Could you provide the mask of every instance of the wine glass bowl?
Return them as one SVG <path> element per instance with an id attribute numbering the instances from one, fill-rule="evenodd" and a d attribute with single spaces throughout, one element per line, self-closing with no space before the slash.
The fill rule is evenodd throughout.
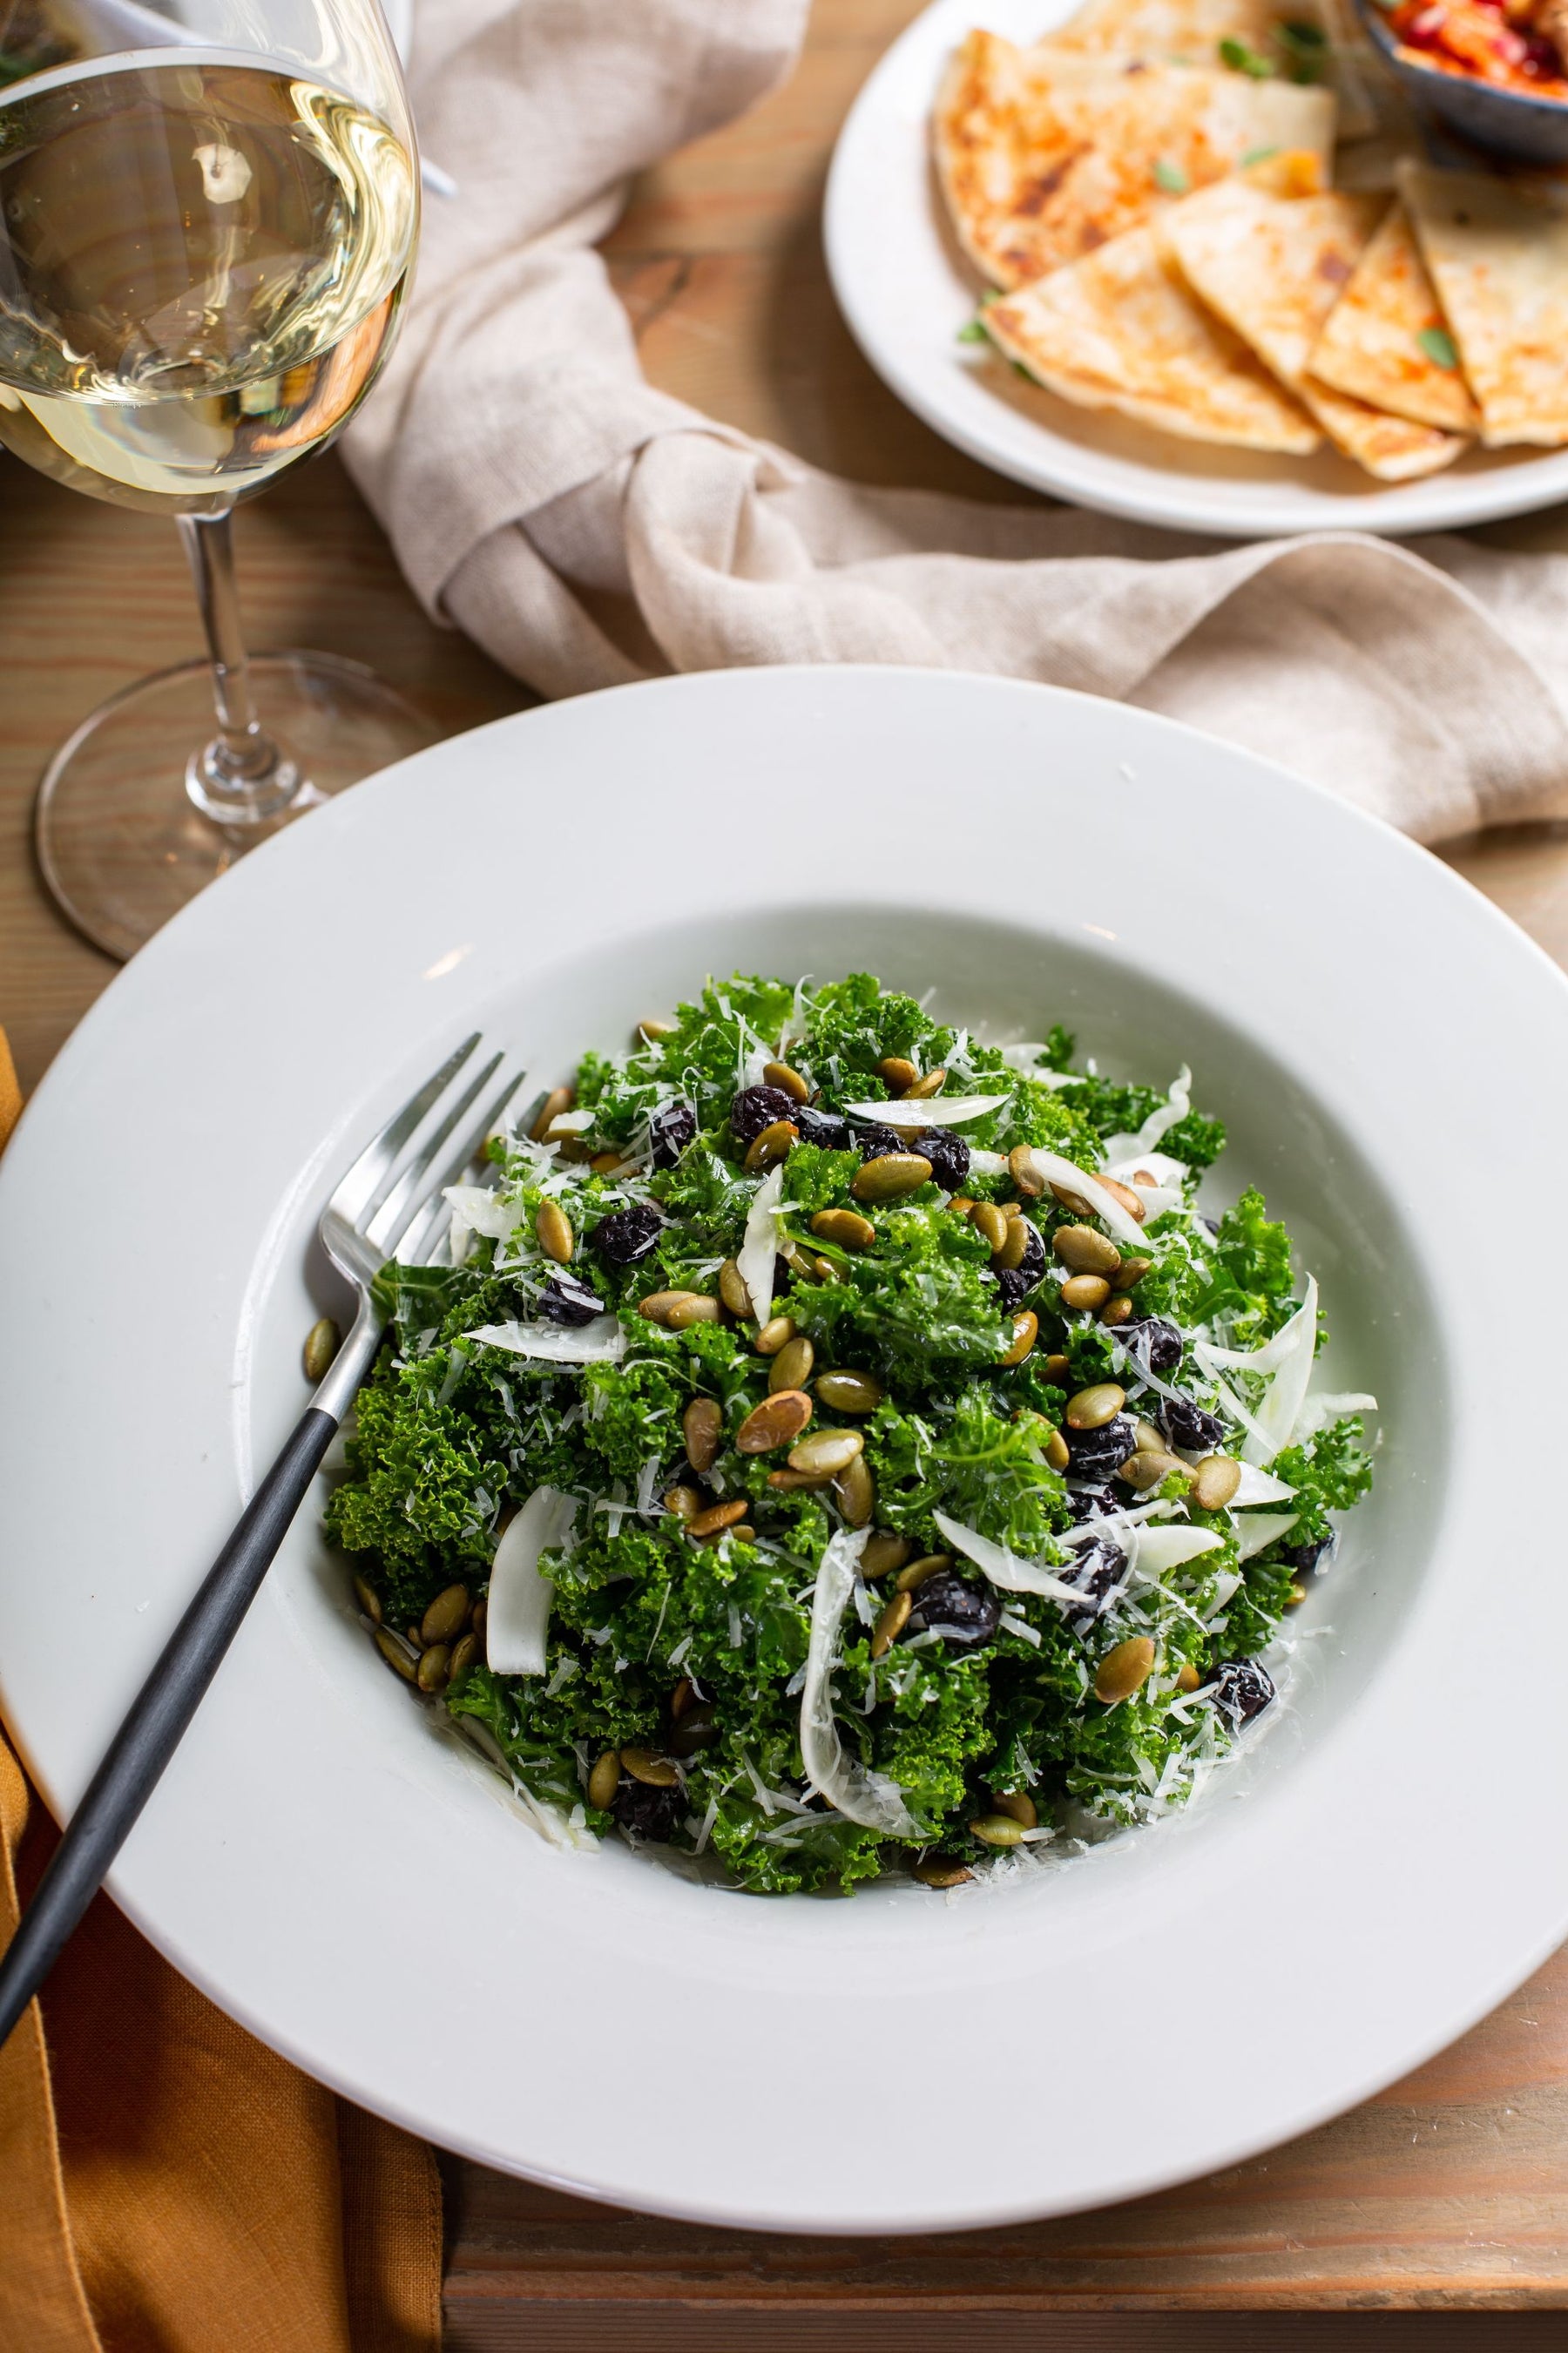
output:
<path id="1" fill-rule="evenodd" d="M 391 349 L 418 234 L 418 169 L 401 72 L 375 0 L 0 0 L 0 443 L 65 485 L 112 503 L 179 518 L 207 631 L 216 727 L 205 743 L 190 735 L 190 705 L 162 679 L 114 699 L 52 761 L 37 811 L 41 864 L 58 897 L 88 934 L 121 955 L 255 839 L 432 734 L 420 714 L 358 668 L 297 654 L 251 671 L 242 644 L 228 533 L 234 506 L 333 439 L 359 407 Z M 117 874 L 112 912 L 105 900 L 105 856 Z M 174 831 L 184 844 L 173 875 L 167 844 Z"/>

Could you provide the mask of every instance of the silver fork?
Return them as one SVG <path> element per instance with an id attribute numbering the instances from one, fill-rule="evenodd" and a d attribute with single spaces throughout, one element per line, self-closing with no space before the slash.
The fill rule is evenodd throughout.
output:
<path id="1" fill-rule="evenodd" d="M 371 1291 L 374 1277 L 395 1254 L 419 1264 L 446 1229 L 442 1189 L 460 1179 L 522 1082 L 522 1071 L 496 1080 L 505 1059 L 499 1052 L 475 1066 L 481 1038 L 472 1034 L 371 1142 L 342 1177 L 320 1218 L 319 1235 L 331 1261 L 357 1291 L 357 1313 L 350 1332 L 293 1431 L 260 1483 L 117 1731 L 0 1963 L 0 2045 L 7 2037 L 79 1920 L 190 1724 L 378 1350 L 385 1323 Z"/>

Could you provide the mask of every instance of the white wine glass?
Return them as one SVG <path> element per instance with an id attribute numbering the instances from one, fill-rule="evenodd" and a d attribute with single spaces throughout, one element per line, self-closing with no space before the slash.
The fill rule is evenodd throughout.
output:
<path id="1" fill-rule="evenodd" d="M 210 659 L 165 671 L 121 692 L 81 723 L 50 763 L 39 789 L 35 833 L 42 871 L 63 909 L 90 939 L 122 958 L 255 842 L 434 735 L 421 713 L 362 665 L 321 653 L 247 655 L 240 628 L 230 532 L 234 506 L 333 439 L 363 400 L 391 347 L 417 240 L 419 182 L 414 134 L 397 58 L 376 0 L 0 0 L 0 441 L 41 472 L 101 501 L 176 517 L 195 578 Z"/>

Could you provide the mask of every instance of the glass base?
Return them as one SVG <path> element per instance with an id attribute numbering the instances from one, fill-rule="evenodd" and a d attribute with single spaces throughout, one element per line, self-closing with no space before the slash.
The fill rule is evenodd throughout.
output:
<path id="1" fill-rule="evenodd" d="M 361 664 L 327 654 L 293 651 L 251 657 L 249 673 L 259 723 L 289 756 L 300 781 L 286 807 L 259 822 L 216 818 L 211 796 L 201 789 L 203 751 L 215 729 L 212 671 L 201 661 L 162 672 L 112 698 L 79 725 L 49 764 L 39 786 L 35 820 L 37 851 L 44 877 L 63 911 L 90 941 L 122 961 L 242 854 L 331 797 L 437 739 L 439 730 L 411 704 Z"/>

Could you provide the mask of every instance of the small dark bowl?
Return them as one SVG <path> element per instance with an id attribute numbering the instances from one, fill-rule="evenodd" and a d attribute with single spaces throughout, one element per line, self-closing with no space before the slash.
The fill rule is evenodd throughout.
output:
<path id="1" fill-rule="evenodd" d="M 1358 11 L 1374 46 L 1419 110 L 1436 116 L 1473 144 L 1518 160 L 1546 164 L 1568 161 L 1568 101 L 1533 96 L 1415 61 L 1411 53 L 1402 49 L 1384 11 L 1372 0 L 1357 0 Z"/>

